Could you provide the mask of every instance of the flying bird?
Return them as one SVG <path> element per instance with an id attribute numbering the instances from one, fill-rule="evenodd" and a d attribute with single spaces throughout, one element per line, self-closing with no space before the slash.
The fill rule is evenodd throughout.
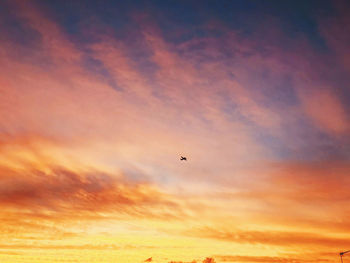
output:
<path id="1" fill-rule="evenodd" d="M 183 161 L 187 161 L 187 158 L 182 156 L 181 156 L 180 160 Z"/>

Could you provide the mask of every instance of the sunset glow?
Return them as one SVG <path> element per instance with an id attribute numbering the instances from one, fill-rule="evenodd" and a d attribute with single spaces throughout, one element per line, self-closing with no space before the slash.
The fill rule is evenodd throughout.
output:
<path id="1" fill-rule="evenodd" d="M 97 263 L 185 262 L 210 263 L 208 257 L 217 262 L 281 262 L 285 263 L 340 262 L 339 253 L 350 248 L 350 2 L 317 0 L 297 1 L 220 0 L 215 1 L 84 1 L 4 0 L 0 5 L 0 263 L 56 263 L 60 262 Z M 344 263 L 350 262 L 350 255 L 344 255 Z"/>

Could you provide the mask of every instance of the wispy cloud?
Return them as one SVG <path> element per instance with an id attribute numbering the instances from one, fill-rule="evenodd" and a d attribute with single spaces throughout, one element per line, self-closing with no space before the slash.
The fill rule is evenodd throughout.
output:
<path id="1" fill-rule="evenodd" d="M 199 229 L 193 232 L 196 235 L 205 238 L 211 238 L 231 242 L 242 243 L 259 244 L 277 246 L 294 246 L 300 248 L 304 246 L 308 248 L 311 244 L 314 248 L 317 247 L 321 247 L 336 248 L 341 246 L 345 247 L 350 245 L 347 238 L 336 237 L 328 236 L 312 233 L 283 232 L 271 231 L 243 231 L 239 230 L 233 231 L 227 231 L 219 229 L 207 228 L 202 228 L 204 229 Z"/>
<path id="2" fill-rule="evenodd" d="M 223 262 L 281 262 L 285 263 L 296 262 L 328 262 L 331 260 L 323 259 L 304 259 L 288 257 L 279 257 L 259 256 L 217 256 L 218 259 Z"/>

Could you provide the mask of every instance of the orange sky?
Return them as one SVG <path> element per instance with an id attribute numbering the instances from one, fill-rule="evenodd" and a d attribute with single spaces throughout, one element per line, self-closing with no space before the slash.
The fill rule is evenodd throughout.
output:
<path id="1" fill-rule="evenodd" d="M 193 24 L 172 18 L 174 7 L 161 5 L 165 13 L 160 16 L 156 1 L 149 4 L 146 9 L 127 4 L 123 8 L 116 3 L 97 4 L 97 10 L 79 0 L 73 4 L 39 1 L 4 1 L 0 17 L 0 67 L 0 262 L 13 263 L 99 262 L 143 262 L 152 256 L 152 262 L 201 262 L 208 256 L 218 262 L 333 262 L 339 261 L 339 252 L 350 249 L 350 149 L 349 36 L 349 19 L 346 2 L 332 5 L 333 11 L 323 16 L 317 12 L 311 16 L 318 39 L 305 29 L 295 32 L 288 27 L 284 28 L 278 17 L 268 14 L 250 18 L 254 30 L 249 33 L 231 25 L 227 18 L 207 17 L 204 6 L 198 9 L 205 18 L 193 29 Z M 180 155 L 187 156 L 188 162 L 179 161 Z M 104 19 L 101 10 L 113 20 Z M 123 21 L 125 8 L 128 20 Z"/>

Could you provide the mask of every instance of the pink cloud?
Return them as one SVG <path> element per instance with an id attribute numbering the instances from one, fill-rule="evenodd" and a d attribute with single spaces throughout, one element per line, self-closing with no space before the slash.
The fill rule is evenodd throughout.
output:
<path id="1" fill-rule="evenodd" d="M 303 107 L 306 113 L 313 121 L 317 126 L 323 129 L 332 134 L 346 134 L 349 130 L 349 118 L 343 105 L 337 95 L 329 89 L 318 88 L 310 91 L 300 91 L 300 96 Z"/>

